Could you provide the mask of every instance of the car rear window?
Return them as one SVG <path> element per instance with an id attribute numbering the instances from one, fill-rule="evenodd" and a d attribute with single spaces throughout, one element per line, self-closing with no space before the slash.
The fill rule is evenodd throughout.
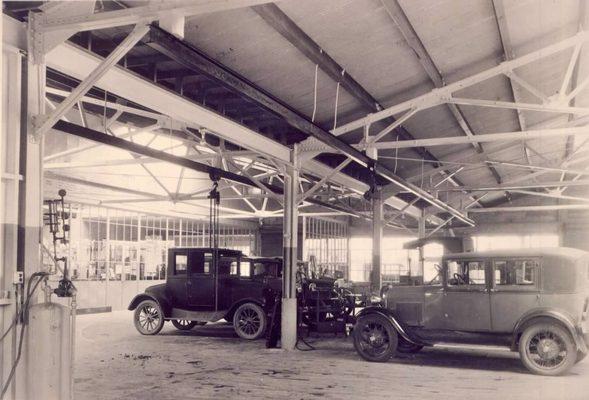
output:
<path id="1" fill-rule="evenodd" d="M 537 281 L 538 269 L 538 261 L 529 259 L 518 259 L 516 260 L 499 260 L 494 262 L 494 283 L 496 287 L 507 286 L 535 286 Z"/>

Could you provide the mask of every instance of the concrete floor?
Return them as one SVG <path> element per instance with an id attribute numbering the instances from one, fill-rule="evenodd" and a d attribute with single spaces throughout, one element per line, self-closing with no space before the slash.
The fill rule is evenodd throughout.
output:
<path id="1" fill-rule="evenodd" d="M 263 340 L 252 342 L 238 339 L 228 325 L 208 325 L 189 332 L 178 332 L 168 322 L 159 335 L 151 337 L 140 336 L 133 328 L 131 312 L 122 311 L 112 313 L 80 316 L 77 320 L 77 333 L 75 384 L 76 400 L 125 399 L 227 399 L 234 398 L 257 399 L 358 399 L 387 398 L 410 399 L 526 399 L 589 399 L 589 361 L 585 360 L 574 367 L 567 376 L 551 378 L 530 375 L 521 365 L 517 355 L 502 349 L 460 348 L 450 347 L 427 349 L 418 354 L 396 358 L 385 364 L 364 362 L 355 353 L 351 339 L 310 339 L 316 345 L 316 351 L 286 353 L 278 349 L 266 350 Z"/>

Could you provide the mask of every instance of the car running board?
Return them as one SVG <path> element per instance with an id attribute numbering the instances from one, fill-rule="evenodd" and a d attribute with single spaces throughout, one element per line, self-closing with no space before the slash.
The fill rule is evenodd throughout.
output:
<path id="1" fill-rule="evenodd" d="M 218 321 L 223 318 L 226 314 L 228 310 L 218 311 L 192 311 L 181 309 L 176 308 L 172 308 L 171 316 L 167 319 L 180 320 L 186 320 L 204 322 L 214 322 Z"/>

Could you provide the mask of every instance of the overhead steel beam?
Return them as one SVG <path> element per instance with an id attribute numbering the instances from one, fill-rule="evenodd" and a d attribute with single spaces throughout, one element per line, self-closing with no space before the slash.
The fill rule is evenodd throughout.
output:
<path id="1" fill-rule="evenodd" d="M 421 198 L 432 205 L 450 213 L 463 222 L 472 226 L 474 222 L 443 202 L 418 187 L 407 182 L 395 174 L 386 167 L 375 162 L 365 154 L 316 125 L 277 99 L 265 92 L 234 72 L 208 57 L 186 42 L 181 40 L 157 27 L 152 27 L 146 41 L 149 46 L 159 51 L 187 68 L 197 70 L 219 81 L 228 87 L 253 100 L 285 119 L 288 123 L 334 149 L 344 154 L 360 164 L 393 183 Z"/>
<path id="2" fill-rule="evenodd" d="M 100 132 L 71 123 L 63 121 L 58 121 L 53 128 L 62 132 L 128 151 L 140 155 L 153 158 L 199 172 L 215 175 L 223 179 L 242 184 L 254 187 L 258 187 L 257 183 L 245 176 L 214 167 L 185 158 L 177 156 L 134 143 L 120 138 L 104 134 Z M 306 200 L 310 203 L 345 213 L 350 211 L 338 206 L 314 199 Z M 267 184 L 263 184 L 267 191 L 277 194 L 283 194 L 283 188 L 276 186 Z"/>
<path id="3" fill-rule="evenodd" d="M 485 134 L 470 136 L 440 137 L 436 138 L 400 141 L 381 142 L 373 145 L 379 149 L 392 149 L 409 148 L 417 146 L 436 146 L 473 143 L 485 142 L 508 141 L 527 139 L 549 138 L 567 136 L 589 136 L 589 127 L 570 127 L 568 128 L 532 130 Z"/>
<path id="4" fill-rule="evenodd" d="M 502 207 L 477 208 L 469 209 L 467 213 L 486 213 L 509 212 L 540 212 L 551 211 L 574 210 L 589 210 L 589 204 L 568 204 L 566 205 L 556 205 L 534 206 L 524 206 Z"/>
<path id="5" fill-rule="evenodd" d="M 101 88 L 150 109 L 160 111 L 173 120 L 183 122 L 192 127 L 203 127 L 240 146 L 260 154 L 286 162 L 289 160 L 289 148 L 261 135 L 246 127 L 223 117 L 162 88 L 148 82 L 134 74 L 128 72 L 119 67 L 115 67 L 108 71 L 100 83 Z M 79 79 L 84 77 L 100 62 L 100 58 L 76 46 L 69 44 L 62 44 L 47 55 L 47 61 L 49 66 L 63 73 Z M 350 188 L 359 193 L 363 193 L 370 189 L 368 185 L 342 173 L 332 176 L 332 181 Z M 318 161 L 310 160 L 301 165 L 302 170 L 314 175 L 325 176 L 333 169 Z M 107 107 L 118 109 L 147 117 L 158 118 L 163 123 L 169 120 L 161 115 L 133 108 L 128 110 L 115 103 L 108 103 Z M 12 42 L 17 46 L 21 25 L 11 23 L 14 19 L 4 16 L 5 27 L 9 26 L 18 32 L 7 31 L 14 38 Z M 407 203 L 398 198 L 392 197 L 386 203 L 397 209 L 404 207 Z M 406 212 L 414 218 L 421 211 L 415 207 L 410 207 Z M 83 101 L 92 104 L 105 105 L 100 101 L 85 97 Z M 20 35 L 24 36 L 25 31 L 21 30 Z"/>
<path id="6" fill-rule="evenodd" d="M 80 178 L 59 174 L 54 173 L 49 171 L 44 171 L 44 177 L 55 180 L 88 186 L 91 186 L 100 189 L 120 192 L 128 194 L 135 195 L 159 201 L 169 201 L 169 198 L 167 196 L 159 195 L 152 193 L 120 187 L 102 183 L 90 181 Z"/>
<path id="7" fill-rule="evenodd" d="M 385 109 L 378 101 L 323 49 L 310 37 L 275 4 L 271 3 L 252 7 L 255 12 L 310 60 L 314 63 L 333 80 L 340 83 L 346 91 L 371 112 L 377 112 Z M 414 139 L 413 135 L 409 132 L 391 116 L 385 120 L 390 125 L 395 124 L 394 130 L 401 140 L 410 140 Z M 436 160 L 438 159 L 425 148 L 416 148 L 415 150 L 420 156 L 429 160 Z M 335 136 L 339 135 L 338 129 L 336 128 L 330 132 Z"/>
<path id="8" fill-rule="evenodd" d="M 170 0 L 163 2 L 157 2 L 147 5 L 118 10 L 95 13 L 90 15 L 69 17 L 65 18 L 58 16 L 43 18 L 39 27 L 42 32 L 51 32 L 65 30 L 82 31 L 102 29 L 134 24 L 142 20 L 154 21 L 167 16 L 173 11 L 179 15 L 190 16 L 241 8 L 268 2 L 268 0 L 226 0 L 222 1 L 200 0 Z"/>
<path id="9" fill-rule="evenodd" d="M 445 84 L 444 80 L 440 72 L 412 25 L 402 8 L 397 0 L 381 0 L 387 12 L 393 21 L 394 21 L 404 37 L 407 43 L 414 51 L 420 63 L 436 88 L 442 88 Z M 474 136 L 475 134 L 467 120 L 457 105 L 451 104 L 447 105 L 459 126 L 468 137 Z M 489 165 L 487 167 L 497 182 L 501 184 L 501 176 L 494 167 Z M 481 144 L 477 142 L 471 142 L 472 145 L 478 153 L 484 154 L 484 150 Z"/>
<path id="10" fill-rule="evenodd" d="M 434 107 L 447 101 L 456 92 L 517 68 L 550 56 L 575 46 L 579 43 L 584 43 L 589 41 L 589 31 L 582 31 L 571 37 L 546 47 L 537 50 L 509 61 L 506 61 L 494 67 L 447 85 L 441 88 L 437 88 L 428 93 L 387 108 L 379 112 L 368 115 L 337 128 L 339 132 L 348 132 L 365 126 L 393 115 L 401 113 L 414 108 L 423 109 Z M 547 106 L 543 107 L 535 108 L 536 111 L 546 111 L 550 109 L 554 110 L 556 108 Z M 583 114 L 587 110 L 583 109 L 578 111 Z M 563 108 L 558 112 L 565 112 Z M 576 112 L 568 110 L 567 112 Z"/>
<path id="11" fill-rule="evenodd" d="M 344 153 L 362 165 L 367 166 L 373 163 L 366 155 L 313 123 L 290 107 L 228 68 L 213 60 L 188 43 L 153 25 L 146 39 L 146 44 L 187 68 L 198 71 L 216 80 L 227 87 L 254 101 L 282 118 L 292 126 L 313 137 L 337 151 Z"/>
<path id="12" fill-rule="evenodd" d="M 504 184 L 500 184 L 496 186 L 471 186 L 460 188 L 443 188 L 437 190 L 440 192 L 449 192 L 466 191 L 470 192 L 477 191 L 497 191 L 514 190 L 557 187 L 566 186 L 589 186 L 589 180 L 580 180 L 562 181 L 558 181 L 552 181 L 540 182 L 529 184 L 514 184 L 510 183 Z"/>

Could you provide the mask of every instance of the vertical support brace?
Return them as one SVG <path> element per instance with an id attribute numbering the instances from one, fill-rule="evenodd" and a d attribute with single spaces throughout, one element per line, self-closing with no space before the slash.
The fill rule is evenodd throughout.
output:
<path id="1" fill-rule="evenodd" d="M 283 278 L 282 301 L 281 342 L 282 349 L 289 351 L 295 349 L 297 338 L 297 309 L 296 286 L 297 254 L 298 216 L 298 212 L 296 202 L 298 183 L 297 154 L 297 149 L 295 144 L 295 148 L 291 152 L 291 164 L 286 166 L 286 172 L 284 178 L 284 211 L 283 234 Z"/>
<path id="2" fill-rule="evenodd" d="M 372 226 L 372 260 L 371 283 L 372 292 L 378 294 L 382 286 L 381 274 L 382 254 L 382 241 L 384 220 L 383 219 L 383 210 L 382 191 L 380 187 L 375 187 L 372 191 L 372 209 L 373 213 Z"/>

